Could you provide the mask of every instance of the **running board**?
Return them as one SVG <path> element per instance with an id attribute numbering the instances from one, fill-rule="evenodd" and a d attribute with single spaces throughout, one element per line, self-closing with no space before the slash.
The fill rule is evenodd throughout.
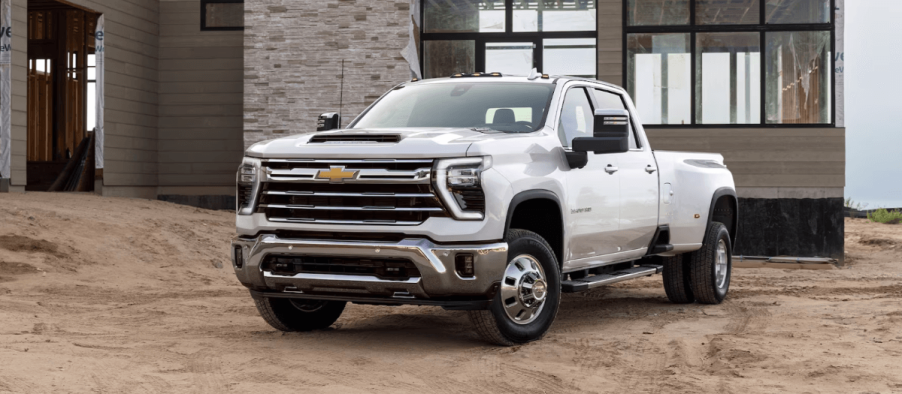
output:
<path id="1" fill-rule="evenodd" d="M 654 275 L 661 272 L 664 267 L 660 265 L 644 265 L 606 274 L 595 275 L 581 279 L 565 281 L 562 282 L 562 292 L 569 293 L 584 291 L 594 288 L 637 278 Z"/>

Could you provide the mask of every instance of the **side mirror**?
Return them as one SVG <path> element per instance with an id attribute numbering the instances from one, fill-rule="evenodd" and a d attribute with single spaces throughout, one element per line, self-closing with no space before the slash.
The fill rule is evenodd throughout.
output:
<path id="1" fill-rule="evenodd" d="M 317 121 L 317 131 L 325 131 L 332 130 L 340 128 L 340 115 L 337 113 L 325 113 L 320 115 Z"/>
<path id="2" fill-rule="evenodd" d="M 625 110 L 603 109 L 595 110 L 593 137 L 581 137 L 573 139 L 572 144 L 572 150 L 578 152 L 593 152 L 596 154 L 628 152 L 629 146 L 629 135 L 630 131 L 629 118 L 629 113 Z"/>

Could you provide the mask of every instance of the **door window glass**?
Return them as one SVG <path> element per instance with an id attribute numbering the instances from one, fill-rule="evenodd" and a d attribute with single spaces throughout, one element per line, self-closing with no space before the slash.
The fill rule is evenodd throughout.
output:
<path id="1" fill-rule="evenodd" d="M 594 128 L 594 114 L 588 96 L 583 88 L 573 88 L 568 91 L 561 112 L 558 128 L 558 133 L 563 146 L 567 147 L 571 146 L 571 142 L 574 138 L 581 137 L 592 137 Z"/>
<path id="2" fill-rule="evenodd" d="M 602 90 L 598 89 L 593 90 L 598 106 L 598 109 L 618 109 L 627 110 L 620 95 Z M 636 136 L 635 127 L 631 119 L 630 123 L 631 127 L 629 142 L 629 149 L 638 149 L 639 147 Z"/>

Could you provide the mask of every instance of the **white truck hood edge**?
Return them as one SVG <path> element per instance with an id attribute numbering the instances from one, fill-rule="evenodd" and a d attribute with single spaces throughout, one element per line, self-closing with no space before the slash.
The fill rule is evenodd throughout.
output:
<path id="1" fill-rule="evenodd" d="M 465 157 L 471 143 L 494 138 L 498 132 L 491 131 L 483 132 L 470 129 L 442 128 L 404 128 L 402 129 L 347 129 L 296 135 L 260 142 L 253 145 L 245 152 L 248 156 L 262 158 L 408 158 L 461 157 Z M 382 134 L 400 134 L 400 141 L 389 143 L 308 143 L 312 136 L 374 135 Z"/>

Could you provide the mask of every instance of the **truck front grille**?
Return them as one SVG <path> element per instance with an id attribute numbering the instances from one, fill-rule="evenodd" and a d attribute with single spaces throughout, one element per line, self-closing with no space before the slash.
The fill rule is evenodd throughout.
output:
<path id="1" fill-rule="evenodd" d="M 257 212 L 265 213 L 268 221 L 283 222 L 333 224 L 362 224 L 417 225 L 432 217 L 445 217 L 446 212 L 432 188 L 431 181 L 432 160 L 280 160 L 272 159 L 263 162 L 265 176 Z"/>
<path id="2" fill-rule="evenodd" d="M 262 267 L 264 272 L 269 272 L 275 275 L 292 276 L 301 273 L 374 276 L 386 280 L 405 280 L 421 276 L 415 264 L 408 260 L 400 259 L 371 259 L 328 257 L 294 256 L 269 256 L 264 261 Z"/>

